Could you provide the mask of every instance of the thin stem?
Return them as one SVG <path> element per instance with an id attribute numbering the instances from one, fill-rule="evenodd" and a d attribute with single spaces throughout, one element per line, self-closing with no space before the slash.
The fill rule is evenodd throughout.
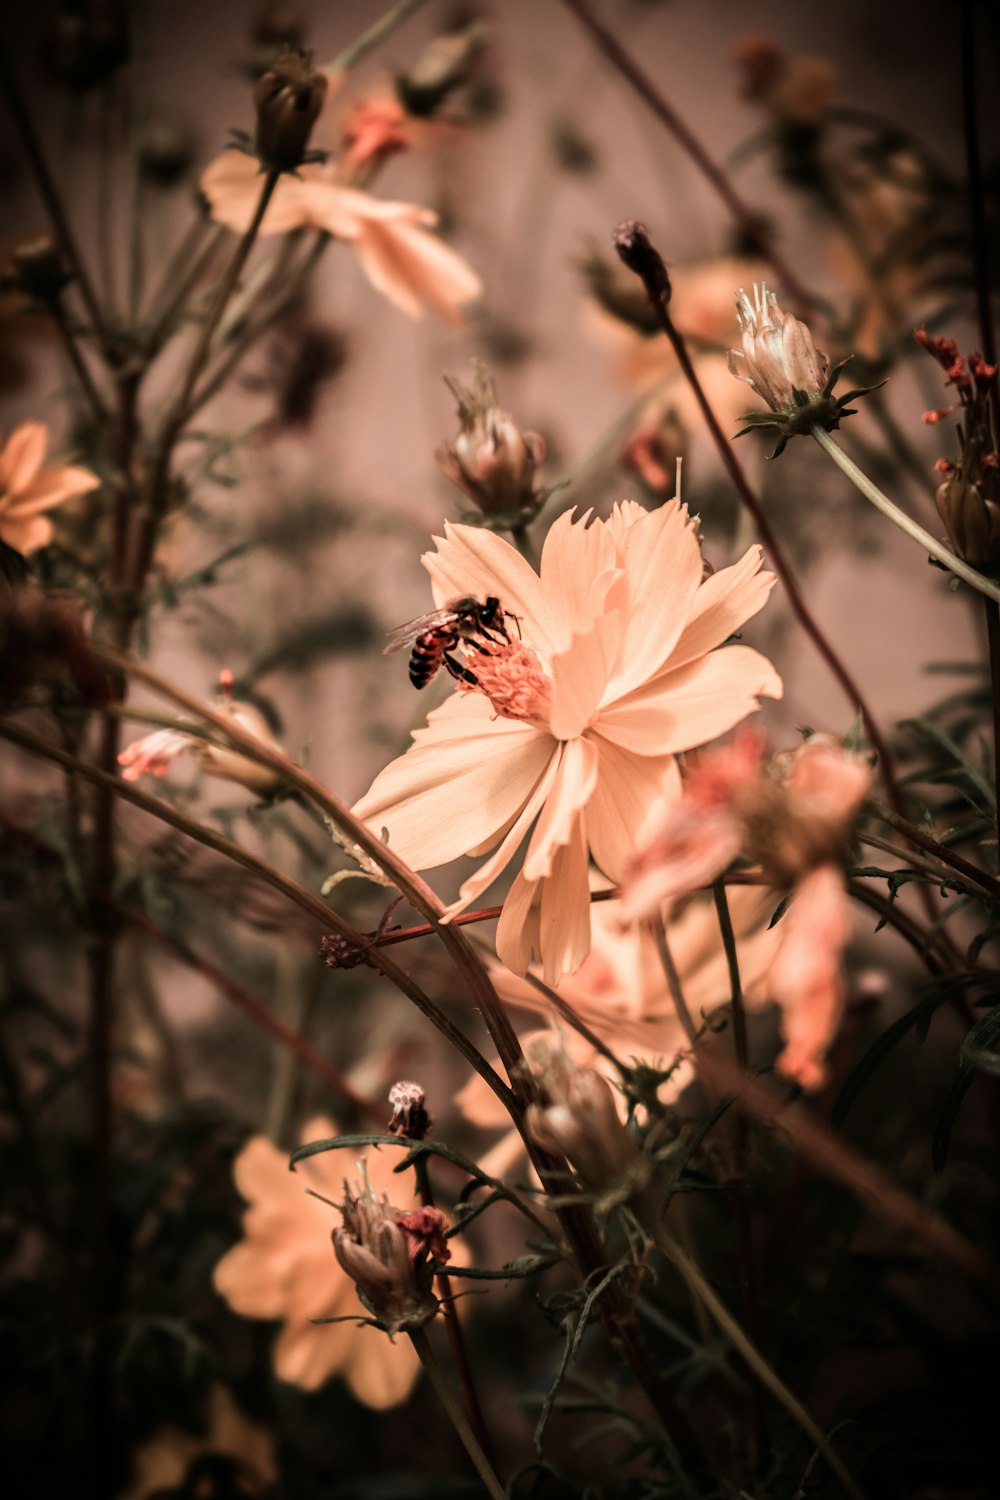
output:
<path id="1" fill-rule="evenodd" d="M 1000 609 L 993 599 L 984 599 L 989 651 L 992 697 L 994 777 L 994 783 L 997 790 L 997 815 L 998 847 L 1000 847 Z"/>
<path id="2" fill-rule="evenodd" d="M 683 150 L 693 161 L 724 202 L 745 235 L 778 275 L 790 298 L 804 311 L 813 305 L 814 300 L 777 250 L 758 217 L 739 194 L 722 168 L 714 161 L 683 119 L 621 44 L 612 31 L 597 19 L 586 0 L 563 0 L 563 4 L 572 11 L 598 44 L 608 60 L 628 82 L 670 132 Z"/>
<path id="3" fill-rule="evenodd" d="M 968 198 L 972 237 L 973 269 L 978 319 L 984 359 L 989 364 L 997 363 L 990 290 L 989 249 L 985 210 L 986 195 L 984 190 L 977 120 L 976 89 L 975 0 L 963 0 L 961 36 L 962 107 Z M 994 440 L 1000 440 L 1000 389 L 995 379 L 989 393 L 994 426 Z"/>
<path id="4" fill-rule="evenodd" d="M 157 353 L 203 272 L 228 236 L 228 231 L 222 226 L 216 226 L 210 238 L 198 248 L 209 227 L 207 220 L 200 216 L 183 238 L 180 246 L 164 274 L 163 283 L 150 309 L 149 318 L 155 320 L 146 340 L 146 357 L 151 358 Z M 157 311 L 166 293 L 172 291 L 161 311 Z"/>
<path id="5" fill-rule="evenodd" d="M 507 1500 L 507 1495 L 473 1430 L 439 1363 L 424 1328 L 408 1330 L 408 1335 L 439 1400 L 444 1408 L 492 1500 Z"/>
<path id="6" fill-rule="evenodd" d="M 655 920 L 650 922 L 649 927 L 655 941 L 661 964 L 677 1014 L 692 1050 L 697 1051 L 699 1044 L 699 1036 L 684 994 L 682 982 L 672 955 L 665 922 Z"/>
<path id="7" fill-rule="evenodd" d="M 257 875 L 311 915 L 323 926 L 338 931 L 349 943 L 370 953 L 372 965 L 420 1009 L 478 1072 L 509 1110 L 511 1106 L 512 1092 L 474 1046 L 407 974 L 375 949 L 368 949 L 361 934 L 335 911 L 277 869 L 239 845 L 186 816 L 162 800 L 150 797 L 131 785 L 75 759 L 14 724 L 0 720 L 0 736 L 38 756 L 74 772 L 98 787 L 110 788 L 116 796 L 136 806 Z"/>
<path id="8" fill-rule="evenodd" d="M 440 1272 L 435 1279 L 452 1355 L 461 1386 L 464 1406 L 470 1425 L 481 1448 L 491 1467 L 496 1467 L 495 1447 L 490 1436 L 479 1399 L 459 1319 L 455 1307 L 450 1284 L 446 1274 Z M 421 1154 L 413 1163 L 418 1195 L 423 1205 L 432 1208 L 436 1206 L 430 1179 L 428 1158 Z"/>
<path id="9" fill-rule="evenodd" d="M 979 573 L 949 550 L 946 546 L 898 507 L 853 461 L 824 429 L 815 424 L 810 430 L 815 440 L 867 500 L 899 529 L 953 573 L 982 594 L 995 601 L 1000 601 L 1000 585 Z"/>
<path id="10" fill-rule="evenodd" d="M 802 1404 L 760 1352 L 693 1261 L 661 1225 L 650 1226 L 654 1243 L 679 1273 L 692 1294 L 706 1309 L 722 1332 L 762 1386 L 771 1392 L 814 1444 L 853 1500 L 864 1500 L 864 1496 L 851 1475 L 832 1447 L 827 1437 Z"/>
<path id="11" fill-rule="evenodd" d="M 859 838 L 859 843 L 865 847 L 870 847 L 893 856 L 909 869 L 922 871 L 940 888 L 947 884 L 954 890 L 958 884 L 953 869 L 948 866 L 926 859 L 922 859 L 910 850 L 906 850 L 877 835 L 866 833 Z M 987 886 L 981 879 L 976 882 L 976 894 L 979 898 L 994 899 Z"/>
<path id="12" fill-rule="evenodd" d="M 61 294 L 56 293 L 46 304 L 84 396 L 91 408 L 96 421 L 101 424 L 108 418 L 108 412 L 100 395 L 73 331 L 66 311 L 62 303 Z"/>
<path id="13" fill-rule="evenodd" d="M 105 351 L 109 345 L 104 317 L 64 209 L 62 198 L 53 178 L 29 113 L 10 63 L 10 48 L 0 39 L 0 86 L 3 90 L 37 182 L 38 187 L 66 262 L 75 279 L 95 333 Z"/>
<path id="14" fill-rule="evenodd" d="M 979 869 L 950 847 L 943 844 L 894 810 L 874 800 L 869 805 L 881 820 L 898 831 L 914 844 L 982 889 L 995 901 L 1000 899 L 1000 880 Z"/>
<path id="15" fill-rule="evenodd" d="M 423 4 L 425 0 L 401 0 L 335 58 L 324 70 L 334 79 L 357 66 L 370 52 L 376 48 L 403 22 Z"/>
<path id="16" fill-rule="evenodd" d="M 712 888 L 729 975 L 734 1029 L 734 1042 L 737 1060 L 741 1068 L 745 1070 L 748 1065 L 748 1045 L 746 1017 L 736 941 L 724 881 L 716 880 Z"/>

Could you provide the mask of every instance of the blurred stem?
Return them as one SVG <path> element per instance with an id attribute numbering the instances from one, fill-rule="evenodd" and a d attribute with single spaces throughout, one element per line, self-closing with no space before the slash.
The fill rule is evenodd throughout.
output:
<path id="1" fill-rule="evenodd" d="M 997 817 L 998 851 L 1000 851 L 1000 609 L 993 599 L 984 599 L 990 663 L 992 698 L 994 781 L 997 794 Z"/>
<path id="2" fill-rule="evenodd" d="M 814 1444 L 852 1500 L 864 1500 L 863 1494 L 819 1427 L 799 1400 L 785 1384 L 690 1258 L 661 1224 L 647 1226 L 654 1243 L 678 1272 L 692 1294 L 704 1307 L 763 1388 L 772 1394 Z"/>
<path id="3" fill-rule="evenodd" d="M 962 0 L 961 52 L 963 129 L 966 161 L 967 190 L 972 238 L 973 269 L 978 319 L 984 359 L 989 364 L 996 364 L 996 345 L 994 339 L 987 226 L 985 212 L 986 194 L 984 190 L 978 128 L 976 95 L 975 0 Z M 994 379 L 990 392 L 990 403 L 994 427 L 993 442 L 1000 440 L 1000 388 Z"/>
<path id="4" fill-rule="evenodd" d="M 500 1483 L 461 1405 L 451 1388 L 434 1352 L 424 1327 L 408 1331 L 408 1335 L 438 1397 L 467 1452 L 492 1500 L 507 1500 L 506 1491 Z"/>
<path id="5" fill-rule="evenodd" d="M 98 424 L 102 424 L 108 419 L 108 411 L 98 391 L 92 375 L 78 343 L 62 300 L 61 293 L 56 293 L 46 304 L 71 365 L 86 399 Z"/>
<path id="6" fill-rule="evenodd" d="M 157 353 L 203 272 L 229 234 L 223 226 L 215 226 L 212 234 L 205 240 L 210 222 L 203 216 L 199 216 L 182 240 L 174 256 L 168 264 L 161 286 L 154 299 L 149 314 L 149 320 L 156 319 L 148 336 L 146 346 L 147 358 L 152 358 Z M 172 294 L 163 307 L 164 297 L 172 289 Z"/>
<path id="7" fill-rule="evenodd" d="M 94 332 L 106 352 L 109 344 L 107 329 L 102 310 L 79 250 L 65 211 L 62 198 L 53 178 L 11 64 L 12 52 L 4 39 L 0 38 L 0 87 L 7 96 L 8 104 L 68 268 L 72 273 L 87 311 Z"/>
<path id="8" fill-rule="evenodd" d="M 738 954 L 724 880 L 716 879 L 712 888 L 727 965 L 730 983 L 734 1030 L 734 1041 L 737 1060 L 741 1068 L 745 1070 L 748 1065 L 748 1039 Z"/>
<path id="9" fill-rule="evenodd" d="M 96 208 L 97 226 L 97 265 L 105 309 L 114 321 L 114 296 L 115 284 L 112 248 L 112 234 L 114 205 L 112 191 L 112 160 L 113 134 L 112 127 L 114 78 L 101 88 L 98 109 L 98 151 Z"/>
<path id="10" fill-rule="evenodd" d="M 425 0 L 400 0 L 366 31 L 338 55 L 324 70 L 331 78 L 336 79 L 339 74 L 352 70 L 372 51 L 378 47 L 390 34 L 423 4 Z"/>
<path id="11" fill-rule="evenodd" d="M 776 248 L 760 219 L 738 193 L 726 173 L 712 158 L 681 116 L 621 44 L 614 33 L 597 19 L 586 0 L 563 0 L 564 6 L 573 13 L 597 43 L 605 56 L 672 134 L 680 147 L 693 161 L 721 198 L 746 237 L 778 275 L 789 298 L 798 304 L 800 313 L 808 311 L 814 300 Z"/>
<path id="12" fill-rule="evenodd" d="M 481 1407 L 461 1327 L 455 1307 L 450 1284 L 446 1274 L 438 1274 L 435 1280 L 446 1330 L 461 1388 L 465 1410 L 470 1426 L 490 1466 L 496 1468 L 496 1454 Z M 428 1158 L 421 1154 L 413 1163 L 418 1196 L 425 1207 L 436 1207 L 430 1179 Z"/>
<path id="13" fill-rule="evenodd" d="M 834 462 L 867 500 L 898 528 L 958 577 L 989 599 L 1000 602 L 1000 585 L 985 577 L 970 567 L 898 507 L 850 458 L 823 428 L 815 424 L 811 429 L 811 434 L 822 449 Z"/>
<path id="14" fill-rule="evenodd" d="M 104 788 L 259 876 L 316 919 L 323 928 L 332 928 L 354 946 L 371 955 L 371 964 L 402 991 L 475 1069 L 509 1110 L 511 1091 L 474 1045 L 398 966 L 365 943 L 364 938 L 344 918 L 289 877 L 239 845 L 185 815 L 160 799 L 152 798 L 122 780 L 75 759 L 17 725 L 0 720 L 0 736 L 36 755 L 73 771 L 96 786 Z"/>
<path id="15" fill-rule="evenodd" d="M 649 928 L 654 938 L 670 994 L 676 1011 L 693 1053 L 697 1051 L 699 1043 L 698 1031 L 686 1001 L 680 976 L 673 958 L 664 921 L 654 919 L 649 924 Z"/>

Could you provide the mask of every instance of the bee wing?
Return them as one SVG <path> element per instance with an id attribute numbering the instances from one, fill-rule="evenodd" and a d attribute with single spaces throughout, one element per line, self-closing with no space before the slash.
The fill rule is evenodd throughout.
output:
<path id="1" fill-rule="evenodd" d="M 387 632 L 390 642 L 384 649 L 383 654 L 387 655 L 412 646 L 428 630 L 443 626 L 453 626 L 457 618 L 455 611 L 448 609 L 440 609 L 418 617 Z"/>

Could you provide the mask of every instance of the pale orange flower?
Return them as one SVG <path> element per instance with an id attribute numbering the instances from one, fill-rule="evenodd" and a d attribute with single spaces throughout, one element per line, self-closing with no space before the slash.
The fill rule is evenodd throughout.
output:
<path id="1" fill-rule="evenodd" d="M 340 1224 L 339 1213 L 306 1191 L 310 1188 L 337 1204 L 343 1197 L 343 1177 L 354 1175 L 355 1160 L 348 1152 L 334 1151 L 306 1159 L 293 1174 L 288 1167 L 288 1155 L 262 1136 L 253 1137 L 237 1158 L 234 1169 L 237 1188 L 248 1203 L 242 1240 L 215 1266 L 214 1287 L 236 1313 L 250 1317 L 281 1321 L 284 1325 L 273 1350 L 277 1377 L 312 1392 L 336 1374 L 343 1377 L 358 1400 L 379 1410 L 405 1401 L 417 1378 L 420 1364 L 409 1340 L 391 1340 L 381 1331 L 351 1323 L 315 1324 L 312 1319 L 346 1315 L 369 1316 L 356 1296 L 354 1284 L 335 1257 L 331 1235 Z M 402 1153 L 371 1148 L 365 1158 L 369 1180 L 376 1191 L 389 1194 L 402 1208 L 418 1210 L 421 1204 L 409 1193 L 406 1177 L 392 1173 Z M 336 1128 L 328 1119 L 316 1118 L 303 1127 L 303 1142 L 335 1136 Z"/>
<path id="2" fill-rule="evenodd" d="M 638 1062 L 670 1073 L 657 1092 L 661 1104 L 673 1101 L 695 1076 L 686 1035 L 673 1006 L 654 938 L 644 925 L 623 926 L 620 902 L 595 902 L 592 915 L 593 946 L 581 969 L 561 982 L 559 993 L 591 1031 L 626 1065 Z M 730 981 L 713 901 L 699 896 L 669 920 L 669 942 L 694 1021 L 730 999 Z M 728 892 L 745 1000 L 752 1009 L 766 1003 L 762 983 L 780 941 L 778 929 L 767 930 L 775 899 L 768 890 L 735 887 Z M 548 1001 L 525 979 L 517 978 L 495 964 L 490 973 L 499 994 L 509 1005 L 549 1018 L 548 1030 L 527 1033 L 521 1040 L 527 1050 L 537 1037 L 560 1038 L 570 1061 L 578 1067 L 596 1069 L 614 1085 L 619 1072 L 605 1054 L 554 1014 Z M 505 1131 L 479 1164 L 491 1175 L 502 1175 L 523 1154 L 521 1142 L 500 1102 L 478 1075 L 474 1073 L 455 1100 L 472 1124 Z M 624 1096 L 615 1091 L 623 1121 L 627 1112 Z"/>
<path id="3" fill-rule="evenodd" d="M 85 468 L 73 466 L 44 466 L 49 433 L 43 423 L 25 422 L 14 429 L 0 451 L 0 540 L 24 555 L 49 544 L 53 533 L 52 523 L 44 513 L 67 500 L 91 491 L 99 486 L 100 479 Z"/>
<path id="4" fill-rule="evenodd" d="M 335 169 L 328 165 L 304 165 L 293 175 L 281 175 L 258 232 L 265 236 L 305 228 L 316 229 L 351 243 L 365 276 L 390 302 L 412 318 L 420 319 L 427 304 L 450 323 L 462 324 L 461 307 L 481 295 L 482 281 L 465 261 L 430 231 L 439 219 L 436 212 L 418 205 L 377 199 L 367 192 L 336 180 Z M 203 172 L 199 185 L 209 201 L 214 218 L 239 234 L 247 229 L 261 194 L 259 163 L 246 154 L 233 150 L 222 153 Z"/>
<path id="5" fill-rule="evenodd" d="M 719 736 L 758 708 L 761 696 L 781 697 L 782 683 L 771 663 L 748 646 L 723 644 L 767 599 L 774 577 L 760 571 L 763 551 L 755 545 L 734 565 L 705 580 L 698 528 L 677 499 L 650 513 L 631 500 L 616 505 L 607 521 L 563 513 L 547 533 L 538 574 L 513 546 L 491 531 L 446 523 L 445 535 L 424 558 L 439 608 L 462 596 L 496 597 L 512 619 L 509 642 L 482 651 L 466 649 L 465 665 L 474 678 L 431 714 L 411 749 L 383 771 L 353 811 L 376 830 L 387 829 L 390 847 L 409 864 L 425 870 L 467 854 L 495 853 L 464 883 L 449 916 L 467 907 L 503 872 L 532 828 L 522 868 L 513 881 L 497 931 L 497 952 L 510 970 L 523 975 L 534 951 L 542 959 L 549 984 L 580 967 L 590 948 L 589 860 L 612 881 L 622 878 L 648 805 L 659 795 L 679 791 L 676 754 Z"/>
<path id="6" fill-rule="evenodd" d="M 852 931 L 842 869 L 859 811 L 870 787 L 871 770 L 865 761 L 828 736 L 817 736 L 764 766 L 762 739 L 745 730 L 727 746 L 704 754 L 690 772 L 684 796 L 653 809 L 639 850 L 623 883 L 622 908 L 628 920 L 656 914 L 662 906 L 723 872 L 740 851 L 759 862 L 776 889 L 790 890 L 793 898 L 776 930 L 780 939 L 762 982 L 764 993 L 781 1007 L 786 1046 L 778 1061 L 779 1070 L 811 1090 L 823 1085 L 823 1058 L 840 1020 L 844 997 L 841 957 Z"/>
<path id="7" fill-rule="evenodd" d="M 262 797 L 269 796 L 282 785 L 282 778 L 275 772 L 232 750 L 179 730 L 161 729 L 143 737 L 122 750 L 118 758 L 124 781 L 135 781 L 146 775 L 164 777 L 173 761 L 182 753 L 190 751 L 202 769 L 211 775 L 243 786 Z M 232 692 L 232 674 L 224 671 L 220 676 L 221 696 L 214 706 L 216 711 L 231 719 L 236 726 L 254 735 L 268 748 L 279 749 L 262 714 L 250 703 L 233 701 Z"/>

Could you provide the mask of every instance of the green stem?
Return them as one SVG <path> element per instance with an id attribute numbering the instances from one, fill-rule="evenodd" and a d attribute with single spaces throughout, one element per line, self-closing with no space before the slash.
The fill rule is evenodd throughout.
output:
<path id="1" fill-rule="evenodd" d="M 824 429 L 814 424 L 810 431 L 815 440 L 869 502 L 897 527 L 953 573 L 989 599 L 1000 602 L 1000 585 L 985 577 L 970 567 L 904 512 L 857 466 Z"/>
<path id="2" fill-rule="evenodd" d="M 864 1500 L 863 1494 L 819 1427 L 802 1404 L 748 1337 L 737 1320 L 685 1252 L 660 1224 L 652 1227 L 653 1242 L 676 1269 L 694 1297 L 698 1299 L 762 1386 L 774 1396 L 813 1443 L 842 1484 L 844 1491 L 855 1500 Z"/>
<path id="3" fill-rule="evenodd" d="M 500 1483 L 442 1369 L 424 1329 L 409 1330 L 408 1335 L 438 1397 L 467 1452 L 492 1500 L 508 1500 L 507 1493 Z"/>
<path id="4" fill-rule="evenodd" d="M 387 12 L 347 48 L 339 54 L 324 70 L 333 78 L 354 68 L 403 22 L 423 4 L 425 0 L 402 0 Z"/>

